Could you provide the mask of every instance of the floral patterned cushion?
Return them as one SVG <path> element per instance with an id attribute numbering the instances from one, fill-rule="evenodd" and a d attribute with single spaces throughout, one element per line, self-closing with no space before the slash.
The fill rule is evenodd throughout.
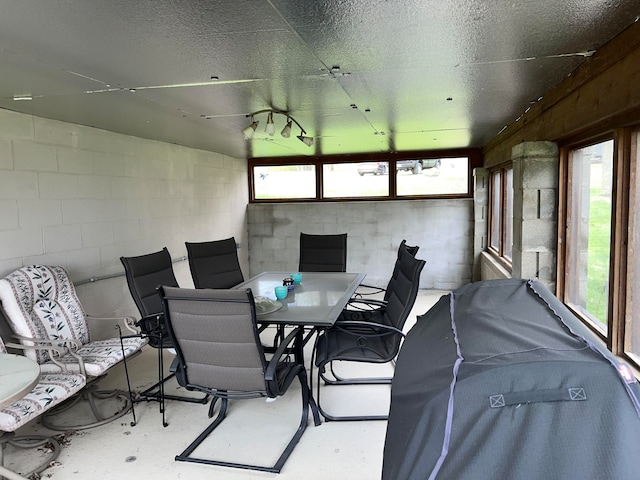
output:
<path id="1" fill-rule="evenodd" d="M 78 374 L 62 373 L 60 374 L 45 374 L 41 375 L 39 382 L 34 389 L 21 399 L 10 405 L 0 410 L 0 431 L 12 432 L 41 414 L 70 397 L 84 387 L 86 383 L 85 376 Z"/>
<path id="2" fill-rule="evenodd" d="M 119 338 L 114 338 L 102 341 L 91 341 L 86 315 L 65 269 L 59 266 L 32 265 L 18 269 L 0 280 L 0 299 L 8 321 L 14 333 L 27 337 L 50 340 L 75 339 L 80 345 L 77 353 L 84 358 L 87 376 L 100 376 L 124 358 Z M 50 373 L 61 372 L 61 368 L 51 361 L 46 350 L 26 350 L 25 355 L 40 364 L 43 372 Z M 147 339 L 129 338 L 124 340 L 125 355 L 128 356 L 138 351 L 147 343 Z M 59 361 L 66 365 L 69 371 L 78 372 L 79 366 L 76 359 L 68 354 Z M 23 341 L 24 345 L 33 345 L 33 342 Z"/>
<path id="3" fill-rule="evenodd" d="M 34 265 L 18 269 L 0 280 L 0 300 L 12 329 L 16 334 L 28 337 L 52 340 L 63 338 L 76 338 L 84 344 L 90 341 L 86 316 L 66 271 L 63 267 L 55 267 Z M 46 350 L 29 350 L 26 355 L 39 363 L 44 363 L 49 359 Z"/>
<path id="4" fill-rule="evenodd" d="M 118 337 L 113 339 L 91 342 L 80 348 L 77 352 L 83 359 L 87 375 L 94 377 L 101 376 L 113 366 L 123 360 L 122 348 Z M 138 338 L 127 338 L 123 340 L 125 356 L 128 357 L 142 348 L 146 343 L 146 339 Z M 79 365 L 76 359 L 72 356 L 68 354 L 57 361 L 65 365 L 70 372 L 79 372 Z M 61 372 L 60 367 L 52 362 L 45 362 L 40 365 L 43 372 Z"/>

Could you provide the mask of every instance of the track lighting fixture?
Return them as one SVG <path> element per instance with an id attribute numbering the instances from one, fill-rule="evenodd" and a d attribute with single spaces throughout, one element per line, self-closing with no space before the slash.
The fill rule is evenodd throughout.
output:
<path id="1" fill-rule="evenodd" d="M 268 135 L 273 136 L 275 132 L 275 128 L 273 120 L 273 112 L 269 112 L 267 119 L 267 122 L 266 126 L 265 131 Z"/>
<path id="2" fill-rule="evenodd" d="M 289 117 L 285 126 L 281 132 L 281 136 L 284 138 L 289 138 L 291 134 L 292 121 Z"/>
<path id="3" fill-rule="evenodd" d="M 286 112 L 272 109 L 263 109 L 247 115 L 246 116 L 251 118 L 252 123 L 241 131 L 246 139 L 251 139 L 258 125 L 258 121 L 254 120 L 254 116 L 264 113 L 267 113 L 267 120 L 265 129 L 265 133 L 271 136 L 275 134 L 274 114 L 279 114 L 286 117 L 286 124 L 281 131 L 281 136 L 284 138 L 290 138 L 291 134 L 292 124 L 295 123 L 300 129 L 300 134 L 296 137 L 306 145 L 308 146 L 312 146 L 314 142 L 314 137 L 306 136 L 306 132 L 298 122 Z"/>
<path id="4" fill-rule="evenodd" d="M 251 117 L 252 123 L 241 131 L 244 135 L 246 139 L 250 139 L 253 135 L 259 123 L 258 121 L 254 121 L 253 118 L 253 114 Z"/>
<path id="5" fill-rule="evenodd" d="M 308 146 L 312 146 L 314 141 L 313 137 L 305 136 L 301 134 L 302 135 L 297 136 L 298 139 Z"/>

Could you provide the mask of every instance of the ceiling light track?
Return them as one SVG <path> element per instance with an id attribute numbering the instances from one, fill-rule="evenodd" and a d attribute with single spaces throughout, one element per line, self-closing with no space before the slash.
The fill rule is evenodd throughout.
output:
<path id="1" fill-rule="evenodd" d="M 286 124 L 281 131 L 281 136 L 284 138 L 290 138 L 291 134 L 292 122 L 300 129 L 300 135 L 295 136 L 307 146 L 312 146 L 314 142 L 314 138 L 306 135 L 305 129 L 301 126 L 299 122 L 288 113 L 284 111 L 269 109 L 263 109 L 246 115 L 246 117 L 251 117 L 251 123 L 241 131 L 246 139 L 251 139 L 260 121 L 254 119 L 256 116 L 262 114 L 267 114 L 267 121 L 265 131 L 268 135 L 273 136 L 275 133 L 274 114 L 278 114 L 286 117 Z"/>

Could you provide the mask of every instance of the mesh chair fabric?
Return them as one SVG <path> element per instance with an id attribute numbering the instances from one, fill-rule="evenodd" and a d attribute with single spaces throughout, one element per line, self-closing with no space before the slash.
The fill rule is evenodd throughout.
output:
<path id="1" fill-rule="evenodd" d="M 244 281 L 237 254 L 237 249 L 235 237 L 221 240 L 196 243 L 185 243 L 188 254 L 189 264 L 195 288 L 227 289 L 235 286 Z"/>
<path id="2" fill-rule="evenodd" d="M 161 251 L 134 257 L 120 257 L 121 261 L 124 267 L 130 292 L 142 317 L 156 314 L 163 312 L 162 302 L 156 288 L 161 285 L 178 287 L 178 283 L 174 275 L 171 257 L 166 246 Z"/>
<path id="3" fill-rule="evenodd" d="M 327 271 L 334 272 L 346 272 L 347 254 L 347 234 L 325 235 L 317 235 L 300 233 L 300 248 L 299 271 L 304 272 L 310 272 L 314 271 L 319 272 Z"/>
<path id="4" fill-rule="evenodd" d="M 216 390 L 266 392 L 264 373 L 265 365 L 264 354 L 258 337 L 253 304 L 249 293 L 245 290 L 182 289 L 168 287 L 163 289 L 165 301 L 167 325 L 181 360 L 180 368 L 186 385 L 198 385 L 210 387 Z"/>

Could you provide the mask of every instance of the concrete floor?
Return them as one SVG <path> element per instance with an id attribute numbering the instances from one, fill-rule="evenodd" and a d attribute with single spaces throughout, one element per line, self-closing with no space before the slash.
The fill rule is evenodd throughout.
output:
<path id="1" fill-rule="evenodd" d="M 311 419 L 303 436 L 280 473 L 276 474 L 181 462 L 173 460 L 211 422 L 207 416 L 208 406 L 183 402 L 167 401 L 168 426 L 163 428 L 157 402 L 139 403 L 134 406 L 138 424 L 131 426 L 132 417 L 130 413 L 118 420 L 97 428 L 60 434 L 63 446 L 58 460 L 42 473 L 42 477 L 56 480 L 93 478 L 104 480 L 138 478 L 199 480 L 212 478 L 238 480 L 277 478 L 282 480 L 319 479 L 376 479 L 381 477 L 383 452 L 386 429 L 386 421 L 346 422 L 326 422 L 315 428 Z M 233 461 L 273 464 L 298 425 L 300 414 L 299 386 L 294 383 L 286 395 L 272 402 L 259 399 L 230 402 L 227 418 L 197 451 L 201 455 Z M 332 413 L 366 412 L 385 413 L 389 406 L 389 386 L 359 386 L 355 387 L 327 387 L 322 390 L 322 406 Z M 133 389 L 140 391 L 154 382 L 156 369 L 156 350 L 146 347 L 142 353 L 128 363 Z M 43 452 L 17 451 L 10 446 L 5 451 L 5 465 L 15 471 L 25 471 Z M 417 315 L 424 314 L 446 291 L 422 290 L 419 294 L 404 331 L 411 329 Z M 101 388 L 126 388 L 124 368 L 118 367 L 99 382 Z M 37 421 L 22 428 L 17 434 L 48 431 Z M 393 373 L 390 366 L 377 366 L 377 373 L 386 368 L 388 374 Z M 167 390 L 183 390 L 174 383 L 170 383 Z M 80 416 L 81 404 L 70 411 Z M 305 353 L 310 356 L 311 344 Z M 168 353 L 167 366 L 172 357 Z"/>

